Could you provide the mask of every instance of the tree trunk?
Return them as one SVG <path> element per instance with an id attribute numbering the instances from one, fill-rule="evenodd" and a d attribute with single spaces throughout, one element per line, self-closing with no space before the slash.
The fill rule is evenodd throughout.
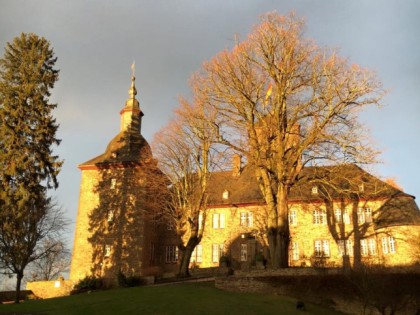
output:
<path id="1" fill-rule="evenodd" d="M 20 301 L 20 298 L 21 284 L 23 276 L 23 273 L 17 273 L 16 278 L 17 278 L 16 283 L 16 291 L 15 302 L 17 305 Z"/>
<path id="2" fill-rule="evenodd" d="M 182 254 L 179 268 L 178 277 L 184 278 L 190 276 L 189 270 L 189 266 L 191 258 L 192 253 L 194 249 L 198 243 L 198 239 L 195 237 L 191 237 L 188 241 L 188 242 L 183 251 L 182 250 Z"/>
<path id="3" fill-rule="evenodd" d="M 271 264 L 273 269 L 285 268 L 289 267 L 289 245 L 290 237 L 288 219 L 288 205 L 287 200 L 288 187 L 284 185 L 280 185 L 277 192 L 277 203 L 276 208 L 277 211 L 276 226 L 269 227 L 268 234 L 268 239 L 270 251 L 271 260 Z"/>

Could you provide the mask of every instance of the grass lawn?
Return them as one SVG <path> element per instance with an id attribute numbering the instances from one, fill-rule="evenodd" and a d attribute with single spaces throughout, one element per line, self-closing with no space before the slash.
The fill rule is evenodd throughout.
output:
<path id="1" fill-rule="evenodd" d="M 111 314 L 196 314 L 227 314 L 231 315 L 238 314 L 244 315 L 249 314 L 291 314 L 314 314 L 325 315 L 342 314 L 318 306 L 306 304 L 306 312 L 297 311 L 295 307 L 296 301 L 288 298 L 271 295 L 236 293 L 222 291 L 215 288 L 213 282 L 195 283 L 174 284 L 163 286 L 152 286 L 102 291 L 46 300 L 36 300 L 26 301 L 18 305 L 12 304 L 0 305 L 0 314 L 42 315 L 47 314 L 61 315 L 72 314 L 98 314 L 102 315 Z"/>

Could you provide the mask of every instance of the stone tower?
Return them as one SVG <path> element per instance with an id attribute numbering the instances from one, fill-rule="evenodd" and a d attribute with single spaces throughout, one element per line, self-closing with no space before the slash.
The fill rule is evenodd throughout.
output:
<path id="1" fill-rule="evenodd" d="M 129 97 L 120 113 L 120 131 L 109 143 L 104 153 L 78 166 L 82 172 L 79 203 L 71 267 L 70 280 L 77 281 L 89 275 L 107 278 L 114 282 L 119 271 L 128 276 L 137 275 L 147 275 L 154 264 L 154 245 L 157 239 L 152 222 L 153 218 L 152 210 L 147 205 L 147 201 L 150 197 L 147 192 L 149 173 L 144 170 L 156 169 L 156 163 L 153 159 L 150 146 L 141 134 L 141 123 L 143 114 L 136 96 L 135 78 L 133 73 L 129 93 Z"/>

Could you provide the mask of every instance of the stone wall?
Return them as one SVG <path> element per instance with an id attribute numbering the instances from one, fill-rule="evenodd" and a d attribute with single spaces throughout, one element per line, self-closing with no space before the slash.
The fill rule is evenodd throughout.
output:
<path id="1" fill-rule="evenodd" d="M 55 281 L 45 281 L 27 282 L 26 286 L 27 290 L 32 291 L 35 296 L 42 299 L 57 297 L 66 296 L 70 295 L 71 290 L 72 290 L 74 285 L 73 281 L 67 280 L 59 280 Z"/>

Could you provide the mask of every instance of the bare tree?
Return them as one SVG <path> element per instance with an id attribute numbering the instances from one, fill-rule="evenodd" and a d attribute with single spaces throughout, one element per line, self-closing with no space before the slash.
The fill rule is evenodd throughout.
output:
<path id="1" fill-rule="evenodd" d="M 205 111 L 203 105 L 198 103 L 193 105 L 181 99 L 179 108 L 176 112 L 173 120 L 155 136 L 153 151 L 159 162 L 159 167 L 167 177 L 152 181 L 161 186 L 159 189 L 166 190 L 168 196 L 161 207 L 163 211 L 162 216 L 176 233 L 179 240 L 178 248 L 181 254 L 180 259 L 179 276 L 184 277 L 189 275 L 189 265 L 192 253 L 201 240 L 205 226 L 205 222 L 207 202 L 207 191 L 210 172 L 215 165 L 217 152 L 214 147 L 214 141 L 215 131 L 214 126 L 208 122 L 215 120 L 214 111 Z"/>
<path id="2" fill-rule="evenodd" d="M 33 203 L 31 207 L 26 207 L 24 213 L 21 208 L 21 215 L 17 216 L 9 215 L 4 207 L 0 213 L 0 259 L 4 267 L 6 273 L 16 275 L 16 302 L 19 302 L 21 284 L 25 269 L 29 264 L 46 256 L 55 251 L 57 242 L 60 241 L 63 234 L 68 223 L 61 208 L 55 203 L 48 198 L 45 204 Z"/>
<path id="3" fill-rule="evenodd" d="M 32 281 L 48 281 L 56 279 L 61 275 L 69 270 L 70 265 L 71 255 L 70 251 L 66 248 L 65 244 L 61 240 L 55 241 L 51 245 L 51 240 L 45 240 L 42 245 L 42 249 L 46 254 L 39 259 L 34 261 L 29 267 L 30 271 L 30 276 Z"/>
<path id="4" fill-rule="evenodd" d="M 213 123 L 218 132 L 218 142 L 228 146 L 243 155 L 256 168 L 256 178 L 268 208 L 268 236 L 272 267 L 288 267 L 289 228 L 288 223 L 288 197 L 291 187 L 300 179 L 302 166 L 335 163 L 369 163 L 373 161 L 377 153 L 369 142 L 365 129 L 357 120 L 359 112 L 366 106 L 379 103 L 383 94 L 382 87 L 373 73 L 340 57 L 333 51 L 319 47 L 312 41 L 302 36 L 304 22 L 293 15 L 286 16 L 270 13 L 263 16 L 260 24 L 256 26 L 246 40 L 239 43 L 231 50 L 225 50 L 203 65 L 202 69 L 192 78 L 192 87 L 195 98 L 219 113 Z"/>

